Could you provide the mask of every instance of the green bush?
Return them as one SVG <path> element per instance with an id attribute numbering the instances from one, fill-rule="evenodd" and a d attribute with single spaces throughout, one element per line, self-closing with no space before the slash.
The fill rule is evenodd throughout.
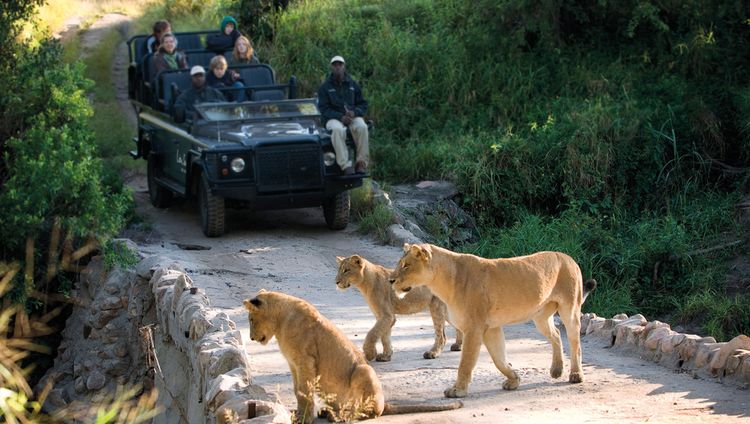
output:
<path id="1" fill-rule="evenodd" d="M 372 143 L 374 176 L 381 180 L 400 181 L 427 178 L 451 178 L 458 184 L 465 205 L 479 220 L 484 238 L 474 251 L 491 256 L 510 256 L 551 248 L 569 252 L 600 285 L 585 307 L 604 315 L 635 311 L 658 316 L 672 315 L 686 307 L 688 297 L 709 289 L 720 291 L 728 248 L 696 254 L 731 237 L 738 230 L 732 207 L 747 179 L 746 164 L 750 157 L 750 74 L 741 71 L 750 67 L 749 6 L 730 0 L 714 2 L 686 1 L 481 0 L 470 2 L 451 0 L 319 0 L 293 3 L 285 11 L 267 16 L 275 24 L 273 42 L 259 46 L 282 80 L 296 74 L 302 96 L 313 96 L 328 72 L 328 58 L 341 53 L 353 77 L 361 82 L 377 131 Z"/>
<path id="2" fill-rule="evenodd" d="M 4 261 L 25 261 L 29 240 L 33 241 L 37 259 L 35 275 L 41 278 L 47 266 L 46 258 L 59 258 L 59 252 L 47 252 L 52 234 L 57 226 L 65 238 L 81 240 L 93 236 L 105 238 L 119 231 L 123 223 L 123 215 L 129 204 L 130 193 L 115 181 L 111 186 L 102 181 L 104 175 L 100 160 L 96 158 L 96 146 L 86 121 L 92 112 L 85 94 L 89 81 L 83 78 L 81 66 L 61 64 L 61 48 L 56 42 L 43 42 L 38 48 L 21 50 L 17 65 L 17 74 L 9 78 L 7 90 L 12 94 L 4 111 L 18 120 L 15 136 L 3 142 L 3 184 L 0 190 L 0 238 L 2 242 L 2 257 Z M 22 299 L 34 287 L 28 287 L 28 281 L 38 279 L 26 275 L 26 286 L 13 292 Z"/>

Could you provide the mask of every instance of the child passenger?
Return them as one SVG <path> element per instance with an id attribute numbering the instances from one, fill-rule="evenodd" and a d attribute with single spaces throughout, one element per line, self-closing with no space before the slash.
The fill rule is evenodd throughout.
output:
<path id="1" fill-rule="evenodd" d="M 208 86 L 219 89 L 228 87 L 233 88 L 237 88 L 238 90 L 229 90 L 223 91 L 228 100 L 233 100 L 239 102 L 245 101 L 245 90 L 239 90 L 245 87 L 238 73 L 232 70 L 228 70 L 228 65 L 224 56 L 218 55 L 211 59 L 210 66 L 210 70 L 206 78 L 206 82 Z"/>
<path id="2" fill-rule="evenodd" d="M 261 64 L 255 54 L 254 49 L 250 40 L 244 36 L 237 37 L 232 55 L 232 65 L 250 65 Z"/>
<path id="3" fill-rule="evenodd" d="M 220 34 L 213 34 L 206 38 L 206 48 L 219 54 L 227 51 L 231 51 L 234 47 L 236 40 L 242 35 L 238 28 L 236 20 L 230 16 L 225 16 L 222 20 L 220 26 Z"/>

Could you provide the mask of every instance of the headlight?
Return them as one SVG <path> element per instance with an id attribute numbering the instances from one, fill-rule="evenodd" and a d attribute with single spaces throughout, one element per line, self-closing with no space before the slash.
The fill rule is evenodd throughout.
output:
<path id="1" fill-rule="evenodd" d="M 336 157 L 334 153 L 332 152 L 325 152 L 323 156 L 323 158 L 325 166 L 332 166 L 335 162 Z"/>
<path id="2" fill-rule="evenodd" d="M 242 172 L 245 168 L 245 163 L 244 159 L 240 158 L 234 158 L 231 162 L 230 167 L 231 165 L 231 169 L 234 173 L 238 173 Z"/>

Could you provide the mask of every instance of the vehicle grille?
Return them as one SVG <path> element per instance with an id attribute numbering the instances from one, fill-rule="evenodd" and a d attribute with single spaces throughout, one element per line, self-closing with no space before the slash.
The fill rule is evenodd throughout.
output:
<path id="1" fill-rule="evenodd" d="M 286 191 L 301 191 L 318 189 L 322 187 L 322 173 L 320 161 L 321 157 L 319 146 L 315 144 L 308 145 L 287 145 L 274 147 L 260 148 L 256 153 L 256 158 L 258 181 L 258 191 L 264 193 Z"/>

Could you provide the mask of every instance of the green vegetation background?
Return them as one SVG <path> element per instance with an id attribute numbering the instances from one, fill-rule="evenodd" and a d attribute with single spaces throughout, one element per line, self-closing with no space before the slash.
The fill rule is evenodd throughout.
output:
<path id="1" fill-rule="evenodd" d="M 705 331 L 723 340 L 750 331 L 750 296 L 746 293 L 726 290 L 726 260 L 745 233 L 738 223 L 734 205 L 742 198 L 750 144 L 750 5 L 738 1 L 477 0 L 312 0 L 294 3 L 273 17 L 273 33 L 247 16 L 258 2 L 239 1 L 236 14 L 253 29 L 260 56 L 271 63 L 283 79 L 294 73 L 300 81 L 303 95 L 313 95 L 327 72 L 327 59 L 336 53 L 345 56 L 349 70 L 363 85 L 377 130 L 373 143 L 376 178 L 390 182 L 445 177 L 455 180 L 463 194 L 463 203 L 481 222 L 482 242 L 461 249 L 489 257 L 515 256 L 548 249 L 566 251 L 579 261 L 586 277 L 595 277 L 600 285 L 584 307 L 606 317 L 623 311 L 685 323 L 702 322 Z"/>
<path id="2" fill-rule="evenodd" d="M 750 297 L 745 291 L 726 288 L 727 262 L 745 236 L 734 207 L 746 188 L 750 115 L 750 90 L 747 71 L 750 60 L 750 6 L 738 1 L 572 0 L 335 0 L 280 1 L 262 0 L 168 0 L 150 3 L 136 25 L 136 32 L 147 32 L 155 19 L 168 18 L 176 30 L 215 29 L 222 15 L 233 14 L 254 40 L 261 60 L 274 66 L 280 80 L 297 75 L 302 95 L 311 96 L 326 75 L 329 57 L 340 53 L 365 90 L 376 127 L 373 145 L 375 176 L 386 183 L 437 177 L 454 179 L 463 194 L 463 203 L 480 221 L 482 242 L 471 246 L 446 246 L 490 257 L 515 256 L 545 249 L 564 250 L 581 264 L 585 277 L 595 277 L 600 285 L 584 307 L 603 316 L 638 312 L 675 323 L 702 323 L 705 331 L 723 340 L 750 331 Z M 128 166 L 117 153 L 130 149 L 126 129 L 97 138 L 117 114 L 110 89 L 104 88 L 111 51 L 94 56 L 86 75 L 101 82 L 92 88 L 79 64 L 66 64 L 61 50 L 52 43 L 11 48 L 6 42 L 0 62 L 9 81 L 0 105 L 0 116 L 15 116 L 1 122 L 0 197 L 3 259 L 25 262 L 24 247 L 30 236 L 37 241 L 37 275 L 44 276 L 43 261 L 56 218 L 77 238 L 92 232 L 103 240 L 117 233 L 127 220 L 129 195 L 101 158 L 119 168 Z M 17 298 L 26 297 L 29 280 L 20 277 Z M 104 105 L 91 110 L 87 98 Z M 8 4 L 38 4 L 42 1 L 15 1 Z M 12 39 L 13 27 L 0 27 Z"/>
<path id="3" fill-rule="evenodd" d="M 282 2 L 270 0 L 217 0 L 199 5 L 188 0 L 170 0 L 150 11 L 152 19 L 166 17 L 180 30 L 206 29 L 206 22 L 218 22 L 223 14 L 232 14 L 253 38 L 259 57 L 273 66 L 280 81 L 296 75 L 302 96 L 312 96 L 327 74 L 329 57 L 340 53 L 364 88 L 377 129 L 372 143 L 376 179 L 388 183 L 431 178 L 454 179 L 463 194 L 463 205 L 479 219 L 482 242 L 472 246 L 446 246 L 489 257 L 518 256 L 545 249 L 567 251 L 581 264 L 585 277 L 595 277 L 600 285 L 584 307 L 606 317 L 623 312 L 700 326 L 721 341 L 750 331 L 750 294 L 726 286 L 727 264 L 745 236 L 734 206 L 744 195 L 750 146 L 750 89 L 747 69 L 750 64 L 750 6 L 737 1 L 573 0 L 316 0 Z M 361 220 L 365 227 L 388 217 L 378 210 Z"/>

